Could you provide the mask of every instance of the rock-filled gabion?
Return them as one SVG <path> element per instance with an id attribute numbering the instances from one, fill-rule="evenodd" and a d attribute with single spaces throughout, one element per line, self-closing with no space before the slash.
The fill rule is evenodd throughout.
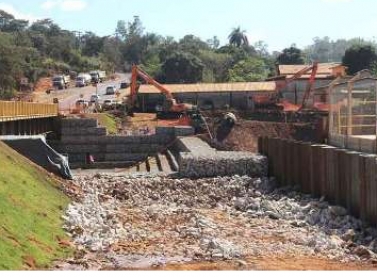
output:
<path id="1" fill-rule="evenodd" d="M 225 176 L 242 175 L 254 177 L 266 177 L 268 165 L 266 157 L 256 154 L 245 152 L 231 152 L 215 151 L 217 152 L 202 154 L 196 154 L 188 152 L 181 152 L 178 159 L 179 167 L 179 176 L 187 178 L 197 178 L 221 176 Z"/>
<path id="2" fill-rule="evenodd" d="M 78 246 L 93 252 L 99 268 L 127 268 L 148 257 L 149 261 L 183 261 L 209 259 L 241 259 L 248 256 L 265 255 L 297 255 L 321 257 L 342 261 L 372 260 L 376 258 L 377 244 L 377 230 L 348 215 L 344 208 L 330 205 L 323 199 L 314 199 L 309 196 L 298 193 L 289 188 L 276 188 L 273 180 L 238 176 L 201 179 L 196 180 L 159 177 L 147 178 L 134 178 L 107 176 L 81 177 L 75 181 L 77 189 L 68 188 L 71 195 L 74 191 L 80 201 L 70 204 L 64 217 L 66 229 L 71 235 Z"/>
<path id="3" fill-rule="evenodd" d="M 185 178 L 203 178 L 221 176 L 231 176 L 235 175 L 257 177 L 266 177 L 268 165 L 266 157 L 248 152 L 227 151 L 218 151 L 207 144 L 207 143 L 196 137 L 184 137 L 178 139 L 175 146 L 178 153 L 179 175 Z"/>

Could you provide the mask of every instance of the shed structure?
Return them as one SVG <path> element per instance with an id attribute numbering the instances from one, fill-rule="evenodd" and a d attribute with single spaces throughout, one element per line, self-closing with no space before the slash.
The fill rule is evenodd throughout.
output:
<path id="1" fill-rule="evenodd" d="M 251 82 L 229 83 L 186 84 L 164 84 L 164 87 L 170 91 L 178 102 L 190 103 L 196 105 L 201 109 L 223 109 L 228 107 L 243 110 L 253 110 L 255 106 L 261 99 L 277 97 L 276 83 L 272 81 L 270 82 Z M 164 101 L 165 97 L 158 89 L 151 85 L 141 85 L 138 92 L 138 107 L 141 112 L 156 112 L 156 105 L 162 105 Z"/>

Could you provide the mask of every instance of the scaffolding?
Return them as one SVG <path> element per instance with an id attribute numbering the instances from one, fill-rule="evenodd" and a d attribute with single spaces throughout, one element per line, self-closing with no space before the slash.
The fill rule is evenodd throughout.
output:
<path id="1" fill-rule="evenodd" d="M 347 82 L 339 83 L 332 86 L 329 90 L 329 143 L 335 146 L 362 152 L 372 153 L 376 153 L 376 142 L 377 104 L 376 100 L 377 86 L 377 80 L 369 75 L 365 76 L 365 72 L 361 72 Z"/>

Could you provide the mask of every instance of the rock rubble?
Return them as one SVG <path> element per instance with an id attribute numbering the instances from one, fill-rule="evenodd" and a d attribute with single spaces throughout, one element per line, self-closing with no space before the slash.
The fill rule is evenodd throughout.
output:
<path id="1" fill-rule="evenodd" d="M 82 200 L 70 204 L 64 217 L 65 223 L 64 227 L 77 245 L 86 251 L 86 263 L 93 264 L 88 268 L 133 268 L 148 261 L 149 266 L 171 262 L 186 262 L 192 260 L 234 259 L 239 260 L 249 256 L 268 255 L 316 256 L 345 262 L 376 259 L 377 245 L 377 230 L 348 215 L 344 208 L 330 205 L 323 199 L 314 199 L 307 195 L 300 194 L 289 188 L 277 188 L 273 179 L 263 179 L 235 176 L 194 180 L 186 179 L 172 179 L 164 177 L 143 177 L 139 178 L 104 176 L 96 176 L 95 178 L 81 177 L 75 180 L 77 189 L 70 188 L 69 192 L 80 191 Z M 68 268 L 61 264 L 60 268 Z"/>

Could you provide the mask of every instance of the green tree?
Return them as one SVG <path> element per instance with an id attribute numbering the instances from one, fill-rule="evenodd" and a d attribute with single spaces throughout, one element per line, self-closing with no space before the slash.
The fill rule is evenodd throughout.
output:
<path id="1" fill-rule="evenodd" d="M 193 55 L 189 53 L 185 53 L 180 51 L 176 51 L 169 56 L 163 64 L 161 69 L 162 73 L 161 80 L 167 83 L 196 83 L 201 81 L 203 76 L 203 70 L 204 66 L 200 59 Z"/>
<path id="2" fill-rule="evenodd" d="M 282 53 L 278 56 L 277 61 L 280 64 L 292 65 L 297 64 L 304 64 L 305 62 L 303 56 L 303 54 L 301 50 L 297 48 L 294 45 L 289 48 L 284 49 Z"/>
<path id="3" fill-rule="evenodd" d="M 83 55 L 91 57 L 94 56 L 98 56 L 103 50 L 104 43 L 104 39 L 98 36 L 91 32 L 87 32 L 83 35 L 81 43 L 83 43 L 82 52 Z"/>
<path id="4" fill-rule="evenodd" d="M 233 68 L 229 70 L 229 80 L 232 82 L 243 82 L 262 81 L 266 79 L 268 75 L 268 70 L 266 65 L 262 59 L 254 58 L 248 58 L 245 60 L 243 60 L 237 63 Z"/>
<path id="5" fill-rule="evenodd" d="M 229 42 L 229 44 L 238 47 L 240 47 L 244 45 L 248 47 L 249 43 L 246 33 L 245 35 L 246 31 L 245 30 L 241 30 L 241 27 L 237 27 L 239 28 L 234 28 L 230 35 L 228 36 Z"/>
<path id="6" fill-rule="evenodd" d="M 232 64 L 232 56 L 228 54 L 224 53 L 217 53 L 213 51 L 209 50 L 201 50 L 199 56 L 200 60 L 202 61 L 204 65 L 203 82 L 224 82 L 228 81 L 228 72 Z"/>
<path id="7" fill-rule="evenodd" d="M 198 55 L 200 50 L 204 50 L 209 49 L 209 47 L 207 43 L 203 41 L 199 38 L 193 35 L 185 35 L 179 42 L 179 47 L 181 51 L 190 53 L 194 55 Z"/>
<path id="8" fill-rule="evenodd" d="M 345 54 L 342 60 L 343 65 L 348 66 L 348 74 L 352 75 L 363 69 L 372 69 L 373 65 L 377 60 L 376 49 L 371 45 L 356 45 L 346 50 Z"/>

